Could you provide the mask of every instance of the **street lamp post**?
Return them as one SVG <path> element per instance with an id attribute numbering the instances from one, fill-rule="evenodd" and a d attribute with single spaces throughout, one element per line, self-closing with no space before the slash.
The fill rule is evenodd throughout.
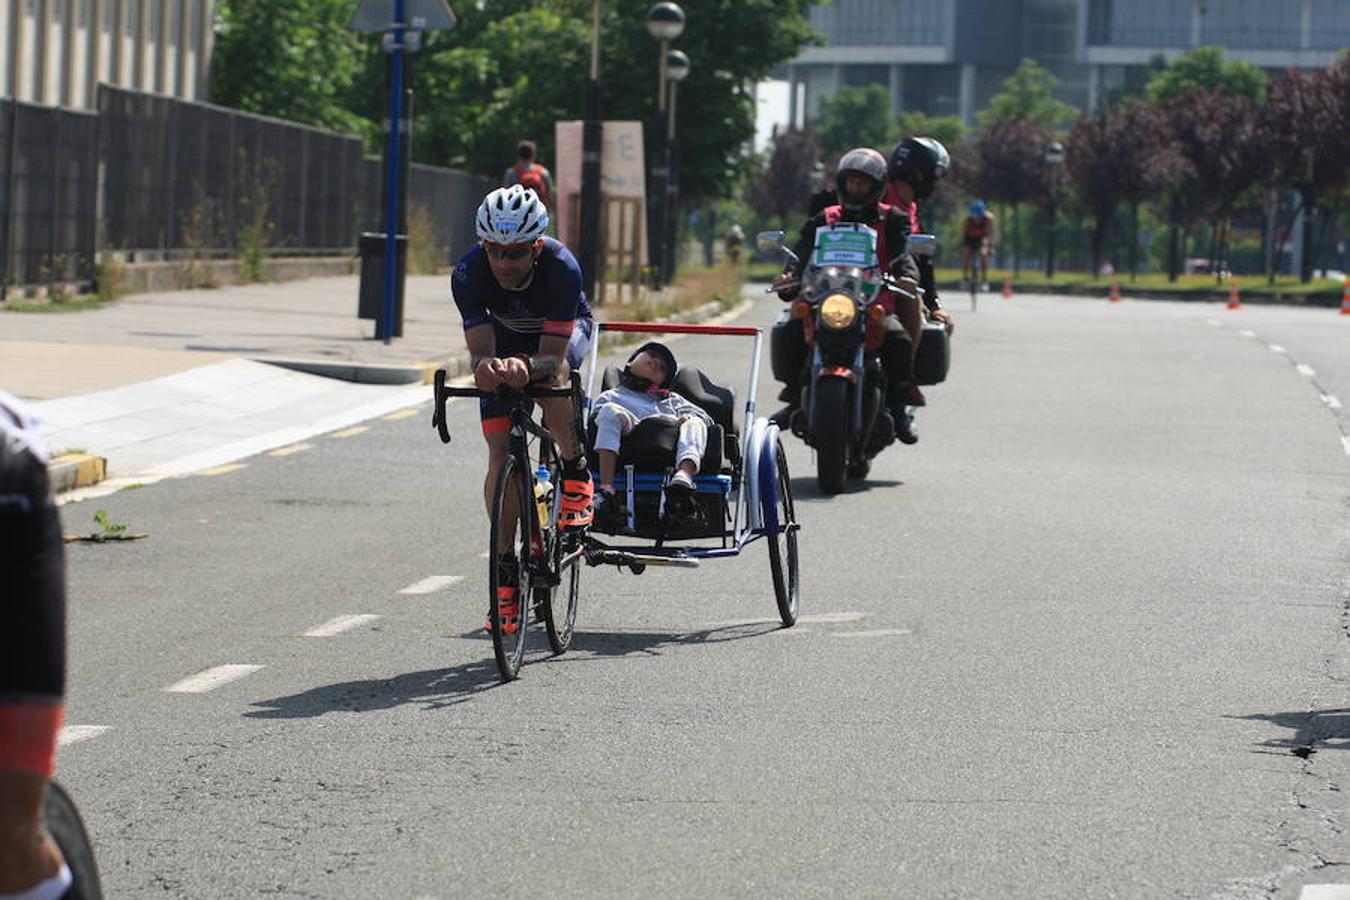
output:
<path id="1" fill-rule="evenodd" d="M 662 123 L 659 116 L 656 125 L 660 138 L 652 169 L 651 208 L 649 216 L 649 262 L 657 268 L 659 280 L 664 269 L 665 251 L 666 200 L 670 173 L 670 148 L 668 136 L 669 126 L 662 130 Z M 683 33 L 685 17 L 680 5 L 664 0 L 653 5 L 647 13 L 646 25 L 650 35 L 660 42 L 658 93 L 658 113 L 666 113 L 666 83 L 668 75 L 669 44 Z"/>
<path id="2" fill-rule="evenodd" d="M 385 158 L 385 178 L 386 228 L 383 267 L 383 309 L 376 332 L 388 345 L 396 330 L 401 331 L 401 321 L 395 322 L 396 299 L 399 293 L 397 238 L 405 214 L 400 203 L 406 186 L 402 181 L 404 156 L 407 152 L 411 136 L 404 105 L 406 54 L 417 52 L 421 46 L 421 32 L 428 29 L 449 30 L 457 24 L 454 14 L 445 0 L 361 0 L 348 25 L 349 30 L 361 32 L 383 32 L 383 48 L 389 55 Z"/>
<path id="3" fill-rule="evenodd" d="M 583 112 L 579 250 L 584 292 L 592 299 L 596 298 L 595 287 L 597 279 L 601 190 L 602 127 L 600 119 L 599 44 L 601 0 L 594 0 L 590 72 L 585 91 Z"/>
<path id="4" fill-rule="evenodd" d="M 1048 222 L 1046 272 L 1047 280 L 1054 278 L 1055 269 L 1057 193 L 1059 172 L 1065 160 L 1065 148 L 1060 142 L 1054 141 L 1044 149 L 1043 159 L 1047 167 L 1050 185 L 1048 208 Z"/>
<path id="5" fill-rule="evenodd" d="M 688 74 L 691 65 L 688 56 L 681 51 L 673 50 L 668 52 L 665 63 L 666 75 L 669 82 L 670 97 L 667 106 L 666 143 L 668 176 L 665 203 L 666 220 L 664 229 L 666 250 L 664 261 L 663 283 L 669 283 L 674 277 L 678 239 L 678 151 L 675 141 L 677 86 Z"/>

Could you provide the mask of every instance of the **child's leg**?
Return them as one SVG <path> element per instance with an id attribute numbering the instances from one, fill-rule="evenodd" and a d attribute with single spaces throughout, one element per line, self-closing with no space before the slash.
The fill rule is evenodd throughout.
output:
<path id="1" fill-rule="evenodd" d="M 700 419 L 691 416 L 680 427 L 676 452 L 678 468 L 691 477 L 696 474 L 707 446 L 708 434 L 707 425 Z"/>
<path id="2" fill-rule="evenodd" d="M 599 485 L 602 490 L 609 491 L 613 489 L 613 482 L 617 464 L 617 452 L 607 450 L 598 450 L 600 476 Z"/>

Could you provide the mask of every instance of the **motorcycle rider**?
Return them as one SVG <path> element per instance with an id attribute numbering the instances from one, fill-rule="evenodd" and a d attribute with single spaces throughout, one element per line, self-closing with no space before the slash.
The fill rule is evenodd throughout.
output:
<path id="1" fill-rule="evenodd" d="M 883 324 L 885 334 L 879 353 L 888 377 L 886 404 L 895 421 L 897 436 L 907 444 L 917 440 L 906 424 L 910 418 L 904 414 L 905 397 L 900 386 L 910 383 L 915 349 L 923 323 L 917 292 L 919 269 L 905 248 L 910 231 L 910 216 L 881 201 L 889 170 L 885 156 L 870 148 L 855 148 L 841 156 L 835 179 L 838 202 L 812 215 L 803 226 L 795 250 L 798 261 L 790 261 L 774 283 L 775 287 L 799 280 L 803 266 L 813 252 L 817 228 L 837 222 L 860 222 L 873 228 L 878 233 L 877 252 L 879 265 L 897 279 L 899 291 L 883 291 L 878 300 L 887 311 Z M 775 361 L 774 370 L 783 372 L 784 387 L 779 396 L 787 404 L 771 418 L 781 428 L 787 428 L 792 414 L 800 402 L 802 372 L 807 356 L 802 319 L 791 319 L 779 325 L 772 348 L 776 356 L 781 354 L 782 367 Z M 795 287 L 778 291 L 784 301 L 794 300 L 800 289 Z"/>
<path id="2" fill-rule="evenodd" d="M 911 233 L 923 233 L 917 201 L 931 197 L 938 183 L 950 170 L 950 156 L 942 143 L 931 137 L 911 136 L 901 141 L 893 150 L 889 162 L 887 187 L 883 199 L 909 218 Z M 949 335 L 954 331 L 954 321 L 950 313 L 940 306 L 932 258 L 920 255 L 916 260 L 927 319 L 944 325 Z M 925 406 L 927 401 L 918 385 L 911 383 L 899 387 L 909 406 Z M 896 419 L 906 419 L 908 432 L 917 440 L 911 417 L 903 414 Z"/>

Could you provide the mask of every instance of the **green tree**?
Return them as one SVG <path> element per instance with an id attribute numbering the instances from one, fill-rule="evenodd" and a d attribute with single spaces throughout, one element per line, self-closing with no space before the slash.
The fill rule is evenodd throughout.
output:
<path id="1" fill-rule="evenodd" d="M 959 116 L 931 116 L 921 111 L 915 110 L 901 114 L 898 121 L 897 138 L 903 138 L 909 136 L 929 136 L 939 141 L 950 151 L 954 151 L 965 135 L 965 126 Z"/>
<path id="2" fill-rule="evenodd" d="M 1259 67 L 1247 61 L 1228 61 L 1221 47 L 1199 47 L 1177 58 L 1164 68 L 1155 71 L 1146 88 L 1146 96 L 1152 103 L 1167 104 L 1185 95 L 1203 92 L 1221 91 L 1245 98 L 1259 107 L 1265 103 L 1266 76 Z"/>
<path id="3" fill-rule="evenodd" d="M 1053 96 L 1053 89 L 1058 82 L 1056 77 L 1030 58 L 1023 60 L 1011 76 L 1002 82 L 1002 91 L 992 98 L 989 107 L 976 114 L 981 127 L 987 128 L 996 124 L 1014 121 L 1028 121 L 1050 131 L 1058 130 L 1070 124 L 1077 116 L 1076 109 Z"/>
<path id="4" fill-rule="evenodd" d="M 882 86 L 874 84 L 865 86 L 843 86 L 832 96 L 823 99 L 818 117 L 813 126 L 822 146 L 829 156 L 837 156 L 855 147 L 871 147 L 887 153 L 895 138 L 896 126 L 891 110 L 889 92 Z"/>
<path id="5" fill-rule="evenodd" d="M 214 49 L 211 58 L 210 99 L 215 104 L 371 138 L 377 131 L 375 124 L 352 109 L 367 53 L 359 36 L 345 28 L 354 7 L 348 0 L 222 0 L 217 6 Z"/>

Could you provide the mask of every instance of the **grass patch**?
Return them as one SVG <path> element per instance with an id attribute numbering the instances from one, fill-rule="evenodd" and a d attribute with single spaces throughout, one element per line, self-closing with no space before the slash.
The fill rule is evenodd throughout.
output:
<path id="1" fill-rule="evenodd" d="M 711 302 L 717 303 L 720 310 L 730 309 L 738 303 L 745 278 L 745 267 L 724 260 L 711 267 L 687 267 L 679 272 L 673 284 L 661 292 L 644 291 L 640 300 L 634 303 L 609 303 L 598 309 L 602 319 L 632 321 L 652 321 L 695 310 Z"/>
<path id="2" fill-rule="evenodd" d="M 85 311 L 100 308 L 106 305 L 108 301 L 101 300 L 96 296 L 83 295 L 74 298 L 33 302 L 18 300 L 11 300 L 0 306 L 3 310 L 20 313 L 63 313 Z"/>

